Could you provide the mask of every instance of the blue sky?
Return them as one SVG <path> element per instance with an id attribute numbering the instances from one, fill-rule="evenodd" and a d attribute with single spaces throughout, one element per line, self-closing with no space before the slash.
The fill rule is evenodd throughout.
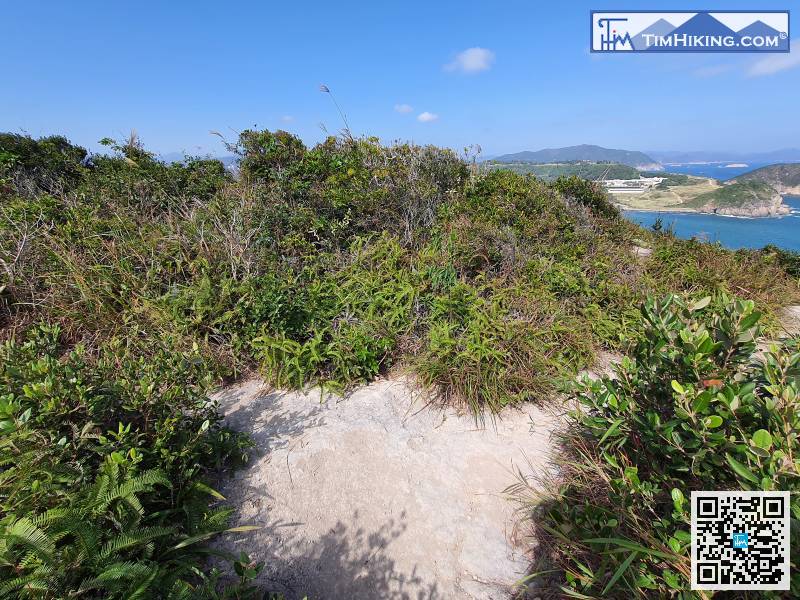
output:
<path id="1" fill-rule="evenodd" d="M 588 50 L 589 10 L 654 8 L 653 3 L 635 2 L 403 2 L 96 2 L 5 2 L 3 9 L 2 93 L 0 97 L 0 130 L 27 132 L 34 136 L 60 132 L 93 150 L 102 136 L 123 137 L 133 128 L 154 152 L 223 153 L 211 129 L 235 139 L 236 131 L 252 126 L 293 131 L 310 144 L 324 138 L 320 123 L 333 133 L 341 129 L 341 121 L 329 97 L 318 90 L 322 82 L 330 87 L 356 133 L 460 148 L 479 143 L 485 155 L 583 143 L 633 149 L 761 151 L 800 145 L 800 38 L 796 33 L 792 55 L 591 55 Z M 669 1 L 655 9 L 783 9 L 794 3 L 768 4 L 762 0 L 690 3 Z M 793 14 L 792 31 L 800 31 Z"/>

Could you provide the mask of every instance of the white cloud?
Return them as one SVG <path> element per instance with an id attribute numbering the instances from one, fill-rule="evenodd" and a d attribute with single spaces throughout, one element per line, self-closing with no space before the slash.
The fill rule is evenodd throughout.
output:
<path id="1" fill-rule="evenodd" d="M 747 74 L 752 77 L 771 75 L 781 71 L 793 68 L 800 66 L 800 51 L 797 49 L 800 44 L 800 39 L 791 40 L 791 44 L 795 48 L 790 53 L 772 54 L 753 63 L 748 70 Z"/>
<path id="2" fill-rule="evenodd" d="M 293 116 L 289 115 L 283 115 L 281 118 L 282 121 L 286 123 L 290 122 L 294 120 Z"/>
<path id="3" fill-rule="evenodd" d="M 458 53 L 453 61 L 445 65 L 444 69 L 448 71 L 457 71 L 469 74 L 476 73 L 487 70 L 491 67 L 495 59 L 495 54 L 490 50 L 478 47 L 473 47 Z"/>
<path id="4" fill-rule="evenodd" d="M 425 111 L 418 115 L 417 120 L 424 123 L 429 122 L 436 121 L 439 117 L 438 115 L 430 112 Z"/>
<path id="5" fill-rule="evenodd" d="M 394 110 L 399 113 L 404 114 L 409 113 L 413 111 L 413 107 L 411 105 L 407 104 L 395 104 L 394 106 Z"/>

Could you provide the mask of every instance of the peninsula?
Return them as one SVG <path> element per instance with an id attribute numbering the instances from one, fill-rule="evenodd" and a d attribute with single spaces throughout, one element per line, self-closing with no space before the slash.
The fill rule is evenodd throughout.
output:
<path id="1" fill-rule="evenodd" d="M 765 166 L 745 173 L 736 177 L 731 181 L 738 182 L 761 182 L 769 185 L 782 195 L 800 195 L 800 163 L 785 163 Z"/>
<path id="2" fill-rule="evenodd" d="M 641 194 L 620 194 L 612 188 L 608 190 L 619 208 L 626 210 L 641 210 L 667 212 L 695 212 L 731 216 L 754 217 L 769 217 L 788 214 L 790 209 L 783 201 L 781 193 L 769 183 L 756 180 L 735 180 L 723 183 L 711 178 L 682 175 L 671 177 L 666 173 L 659 184 L 645 189 Z"/>

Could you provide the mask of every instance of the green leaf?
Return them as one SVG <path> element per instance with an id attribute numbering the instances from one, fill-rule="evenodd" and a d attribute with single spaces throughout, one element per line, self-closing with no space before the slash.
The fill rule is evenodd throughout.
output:
<path id="1" fill-rule="evenodd" d="M 689 309 L 689 310 L 693 312 L 699 310 L 708 306 L 711 301 L 711 296 L 706 296 L 693 304 Z"/>
<path id="2" fill-rule="evenodd" d="M 733 458 L 730 454 L 726 453 L 725 456 L 727 461 L 736 474 L 745 479 L 754 483 L 759 483 L 758 478 L 744 465 Z"/>
<path id="3" fill-rule="evenodd" d="M 626 559 L 617 569 L 614 573 L 611 578 L 606 585 L 600 595 L 605 595 L 614 585 L 617 581 L 625 572 L 629 567 L 633 561 L 638 555 L 638 552 L 634 551 L 629 555 Z"/>
<path id="4" fill-rule="evenodd" d="M 598 445 L 601 445 L 612 433 L 616 431 L 619 426 L 624 420 L 620 418 L 615 421 L 606 431 L 599 441 L 598 440 Z"/>
<path id="5" fill-rule="evenodd" d="M 198 481 L 193 484 L 194 488 L 209 494 L 219 500 L 227 500 L 221 493 L 207 485 L 202 482 Z"/>
<path id="6" fill-rule="evenodd" d="M 680 541 L 673 537 L 670 537 L 667 542 L 669 547 L 676 553 L 680 553 L 681 547 Z"/>
<path id="7" fill-rule="evenodd" d="M 758 429 L 753 435 L 751 439 L 752 444 L 767 451 L 772 445 L 772 438 L 771 434 L 767 431 L 763 429 Z"/>
<path id="8" fill-rule="evenodd" d="M 680 577 L 674 572 L 668 569 L 662 570 L 662 576 L 664 580 L 671 589 L 677 590 L 681 590 L 681 584 Z"/>
<path id="9" fill-rule="evenodd" d="M 680 383 L 679 384 L 676 380 L 672 380 L 671 382 L 671 386 L 673 390 L 677 393 L 681 395 L 685 394 L 685 390 Z"/>
<path id="10" fill-rule="evenodd" d="M 705 424 L 708 429 L 712 429 L 720 427 L 723 423 L 723 419 L 717 415 L 711 415 L 705 419 Z"/>
<path id="11" fill-rule="evenodd" d="M 677 488 L 673 488 L 671 491 L 671 496 L 676 510 L 682 510 L 682 508 L 685 498 L 681 490 Z"/>
<path id="12" fill-rule="evenodd" d="M 692 406 L 694 411 L 701 414 L 705 412 L 709 406 L 711 398 L 709 393 L 705 392 L 705 393 L 699 395 L 693 402 Z"/>
<path id="13" fill-rule="evenodd" d="M 620 547 L 639 552 L 652 556 L 670 560 L 674 560 L 675 556 L 662 551 L 651 549 L 626 539 L 620 538 L 591 538 L 582 540 L 585 543 L 595 543 L 614 544 Z"/>

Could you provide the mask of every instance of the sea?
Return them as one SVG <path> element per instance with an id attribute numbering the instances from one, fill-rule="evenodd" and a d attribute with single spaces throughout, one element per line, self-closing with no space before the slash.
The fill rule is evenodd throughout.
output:
<path id="1" fill-rule="evenodd" d="M 800 251 L 800 197 L 785 196 L 783 201 L 791 207 L 791 213 L 785 216 L 756 218 L 738 217 L 692 213 L 681 213 L 638 211 L 622 211 L 627 218 L 645 227 L 651 227 L 659 217 L 664 227 L 671 227 L 677 236 L 688 239 L 696 238 L 720 244 L 731 249 L 748 248 L 761 248 L 770 243 L 788 250 Z M 698 164 L 665 165 L 665 171 L 710 177 L 725 180 L 770 163 L 748 163 L 746 167 L 728 167 L 726 163 Z"/>

